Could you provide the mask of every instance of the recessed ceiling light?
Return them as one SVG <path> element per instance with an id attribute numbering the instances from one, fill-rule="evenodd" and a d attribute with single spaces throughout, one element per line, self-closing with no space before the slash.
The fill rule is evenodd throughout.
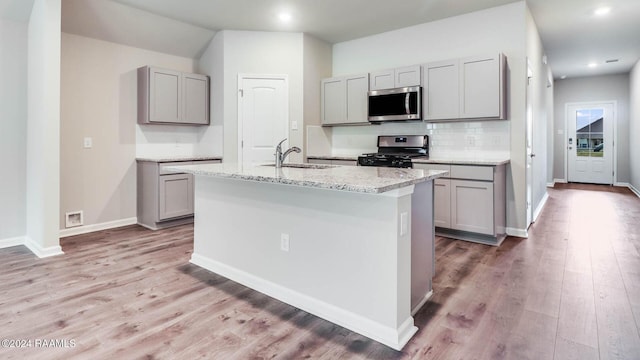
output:
<path id="1" fill-rule="evenodd" d="M 290 13 L 283 12 L 279 14 L 278 17 L 279 18 L 281 22 L 287 23 L 291 21 L 292 17 Z"/>
<path id="2" fill-rule="evenodd" d="M 594 12 L 594 14 L 598 16 L 602 16 L 607 14 L 610 13 L 611 9 L 610 7 L 600 7 L 602 8 L 597 8 Z"/>
<path id="3" fill-rule="evenodd" d="M 559 78 L 562 79 L 563 79 L 563 80 L 567 78 L 567 75 L 563 75 Z"/>
<path id="4" fill-rule="evenodd" d="M 598 66 L 598 64 L 594 62 L 590 63 L 588 65 L 589 68 L 594 68 Z"/>

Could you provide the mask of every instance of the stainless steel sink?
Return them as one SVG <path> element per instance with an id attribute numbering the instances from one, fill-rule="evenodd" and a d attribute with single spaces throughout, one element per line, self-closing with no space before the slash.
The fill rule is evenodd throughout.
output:
<path id="1" fill-rule="evenodd" d="M 284 168 L 294 168 L 313 169 L 325 169 L 337 167 L 337 165 L 312 164 L 304 163 L 289 163 L 287 164 L 282 164 L 283 169 Z M 261 166 L 266 166 L 275 167 L 275 164 L 265 164 Z"/>

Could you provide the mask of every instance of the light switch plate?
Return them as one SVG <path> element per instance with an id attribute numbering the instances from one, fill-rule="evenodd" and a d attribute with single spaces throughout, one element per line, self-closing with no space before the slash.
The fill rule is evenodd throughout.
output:
<path id="1" fill-rule="evenodd" d="M 287 252 L 289 251 L 290 242 L 289 241 L 289 234 L 283 233 L 281 235 L 281 243 L 280 241 L 281 250 Z"/>
<path id="2" fill-rule="evenodd" d="M 85 149 L 93 148 L 92 147 L 92 138 L 90 137 L 85 137 L 83 143 Z"/>

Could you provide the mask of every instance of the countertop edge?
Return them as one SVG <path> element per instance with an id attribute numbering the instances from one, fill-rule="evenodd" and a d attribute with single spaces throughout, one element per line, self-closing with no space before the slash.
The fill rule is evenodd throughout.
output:
<path id="1" fill-rule="evenodd" d="M 433 159 L 413 159 L 412 161 L 419 164 L 422 163 L 427 164 L 431 163 L 436 164 L 463 165 L 473 165 L 496 166 L 502 165 L 510 163 L 510 159 L 451 159 L 435 158 Z M 306 159 L 319 160 L 337 160 L 358 161 L 358 155 L 309 155 Z"/>
<path id="2" fill-rule="evenodd" d="M 421 164 L 437 164 L 460 165 L 474 165 L 493 166 L 497 166 L 506 164 L 510 163 L 510 159 L 495 159 L 489 160 L 479 159 L 475 160 L 463 159 L 414 159 L 412 163 Z"/>
<path id="3" fill-rule="evenodd" d="M 358 159 L 358 155 L 309 155 L 308 154 L 307 159 L 326 160 L 340 160 L 353 161 L 357 161 Z"/>
<path id="4" fill-rule="evenodd" d="M 156 163 L 165 162 L 169 162 L 192 161 L 196 161 L 219 160 L 224 159 L 220 156 L 202 156 L 184 156 L 168 157 L 164 156 L 152 157 L 136 157 L 136 161 L 143 162 L 158 162 Z"/>
<path id="5" fill-rule="evenodd" d="M 308 180 L 302 180 L 282 178 L 267 177 L 259 175 L 230 173 L 210 170 L 200 170 L 190 169 L 185 166 L 168 166 L 165 170 L 189 173 L 194 175 L 211 177 L 225 179 L 232 179 L 265 183 L 281 184 L 321 189 L 372 194 L 379 194 L 409 186 L 426 181 L 431 181 L 437 178 L 447 175 L 449 171 L 435 170 L 431 170 L 428 176 L 422 178 L 406 180 L 400 183 L 377 186 L 361 186 L 349 184 L 330 183 Z"/>

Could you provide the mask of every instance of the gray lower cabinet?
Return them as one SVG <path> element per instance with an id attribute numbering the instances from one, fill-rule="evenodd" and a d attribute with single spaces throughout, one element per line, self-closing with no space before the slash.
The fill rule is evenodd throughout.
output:
<path id="1" fill-rule="evenodd" d="M 193 186 L 193 176 L 190 174 L 175 174 L 171 175 L 159 175 L 159 198 L 158 219 L 163 220 L 192 215 L 194 211 Z"/>
<path id="2" fill-rule="evenodd" d="M 451 203 L 450 199 L 451 189 L 451 180 L 447 178 L 439 178 L 434 181 L 434 204 L 438 204 L 434 206 L 434 223 L 436 227 L 447 228 L 451 228 Z"/>
<path id="3" fill-rule="evenodd" d="M 414 169 L 443 170 L 449 171 L 449 176 L 436 179 L 434 183 L 434 221 L 437 233 L 444 236 L 498 246 L 505 239 L 506 213 L 506 168 L 505 164 L 493 166 L 434 164 L 424 164 L 414 163 Z"/>
<path id="4" fill-rule="evenodd" d="M 193 221 L 194 207 L 194 178 L 192 174 L 170 172 L 164 168 L 175 165 L 219 163 L 219 160 L 196 160 L 194 161 L 164 162 L 148 161 L 138 161 L 137 166 L 137 220 L 138 224 L 153 230 L 189 223 Z"/>

